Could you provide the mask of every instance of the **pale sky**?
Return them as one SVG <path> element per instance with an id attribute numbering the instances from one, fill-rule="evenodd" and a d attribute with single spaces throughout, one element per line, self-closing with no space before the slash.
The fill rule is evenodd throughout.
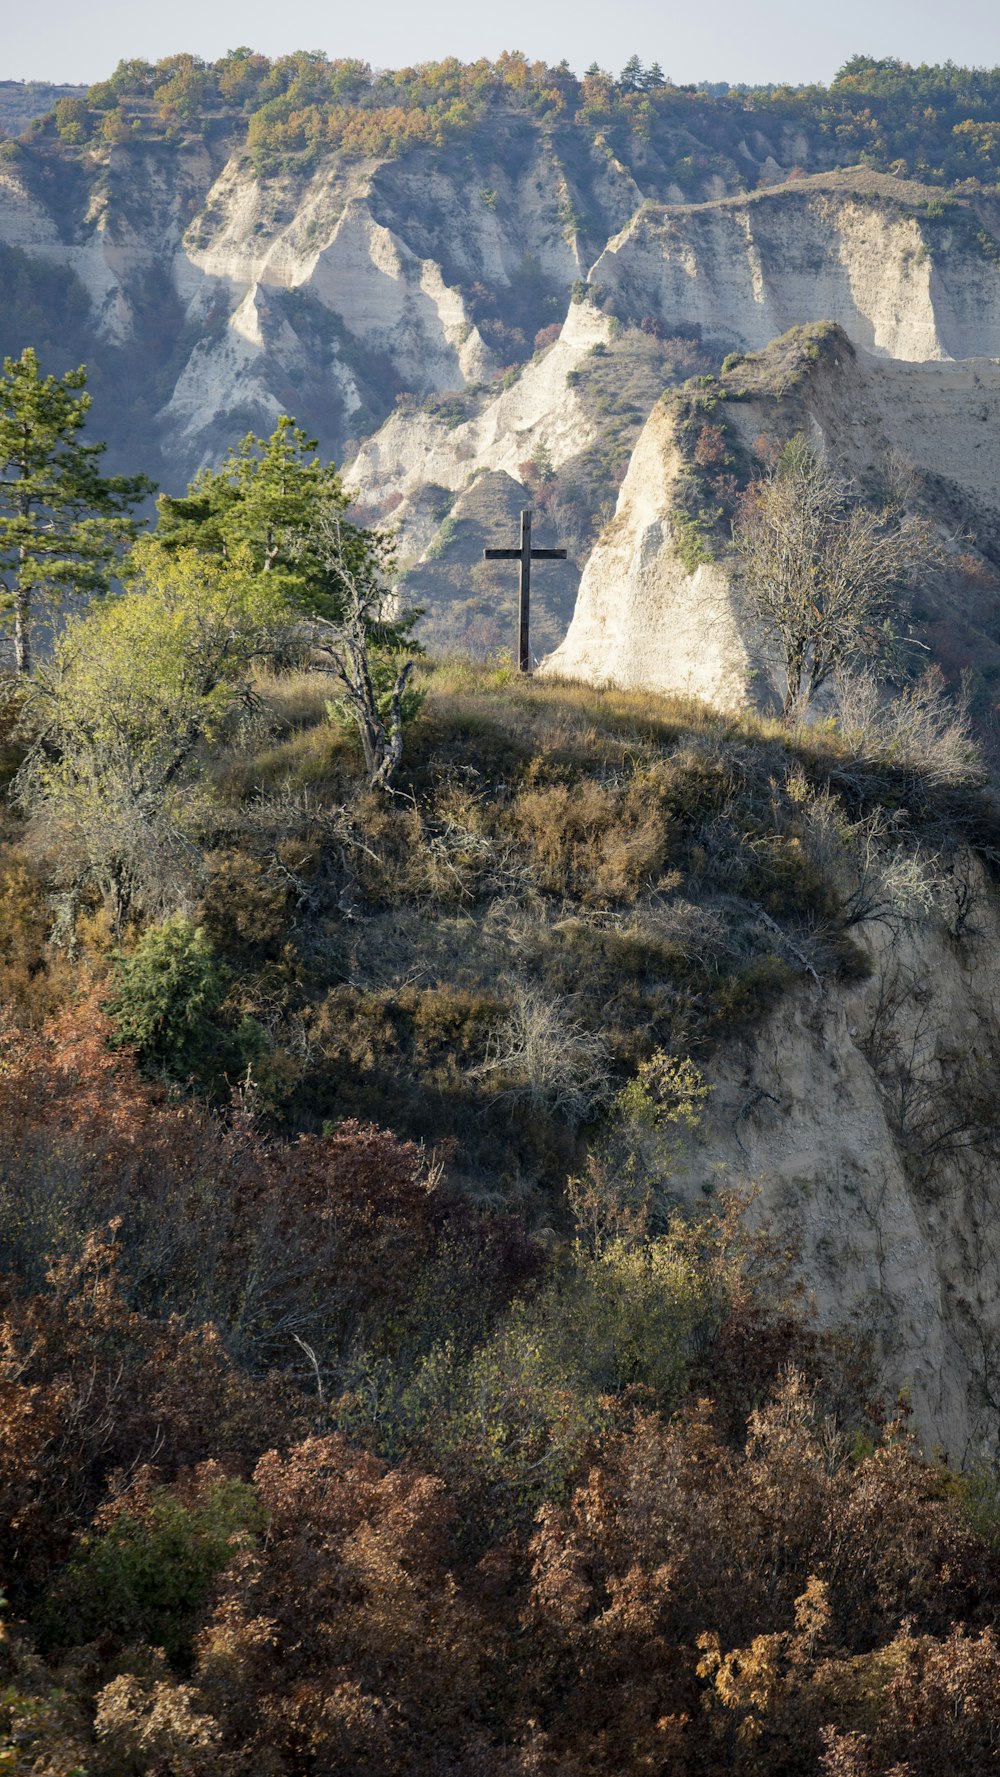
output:
<path id="1" fill-rule="evenodd" d="M 911 62 L 947 60 L 990 67 L 1000 62 L 1000 9 L 984 0 L 962 0 L 954 8 L 931 0 L 812 0 L 724 0 L 666 5 L 645 0 L 496 0 L 487 8 L 459 0 L 393 0 L 336 8 L 308 0 L 178 0 L 154 6 L 121 0 L 47 0 L 41 5 L 10 4 L 4 8 L 0 78 L 90 82 L 107 76 L 120 58 L 155 59 L 184 49 L 212 60 L 241 43 L 273 56 L 304 48 L 366 59 L 376 66 L 395 67 L 454 54 L 465 61 L 511 48 L 553 63 L 565 57 L 578 73 L 594 60 L 616 73 L 634 51 L 646 62 L 657 60 L 673 80 L 788 81 L 828 80 L 849 54 L 894 55 Z"/>

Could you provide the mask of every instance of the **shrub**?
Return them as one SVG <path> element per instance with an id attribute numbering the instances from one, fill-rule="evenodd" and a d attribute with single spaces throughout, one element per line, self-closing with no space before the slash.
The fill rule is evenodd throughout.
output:
<path id="1" fill-rule="evenodd" d="M 54 1261 L 44 1288 L 29 1294 L 6 1284 L 0 1292 L 0 1563 L 12 1593 L 29 1595 L 63 1558 L 74 1535 L 89 1523 L 114 1471 L 133 1474 L 152 1453 L 167 1477 L 222 1451 L 235 1463 L 251 1461 L 277 1439 L 302 1434 L 304 1399 L 290 1382 L 261 1375 L 253 1383 L 230 1362 L 213 1327 L 186 1323 L 178 1316 L 155 1318 L 135 1310 L 125 1296 L 122 1243 L 95 1234 L 84 1241 L 79 1258 Z"/>
<path id="2" fill-rule="evenodd" d="M 648 780 L 638 776 L 621 788 L 590 777 L 573 784 L 558 783 L 523 790 L 512 809 L 516 830 L 529 851 L 531 867 L 541 887 L 554 894 L 575 894 L 584 901 L 600 906 L 612 901 L 631 903 L 656 880 L 663 867 L 669 847 L 669 823 L 662 808 L 659 785 L 652 775 Z"/>
<path id="3" fill-rule="evenodd" d="M 874 673 L 869 670 L 842 677 L 838 686 L 840 705 L 838 726 L 853 753 L 884 766 L 905 768 L 935 787 L 984 782 L 983 760 L 970 725 L 969 689 L 966 683 L 957 699 L 949 697 L 940 668 L 930 666 L 915 683 L 895 696 L 882 695 Z"/>
<path id="4" fill-rule="evenodd" d="M 609 1051 L 603 1038 L 574 1019 L 567 1001 L 549 999 L 535 984 L 527 980 L 514 983 L 509 1008 L 495 1035 L 488 1057 L 477 1072 L 500 1099 L 513 1105 L 521 1103 L 558 1114 L 574 1127 L 593 1113 L 608 1095 Z"/>
<path id="5" fill-rule="evenodd" d="M 153 1484 L 148 1470 L 138 1476 L 124 1496 L 101 1511 L 94 1528 L 80 1537 L 67 1565 L 48 1594 L 42 1620 L 44 1639 L 51 1648 L 91 1641 L 111 1629 L 124 1641 L 144 1641 L 163 1648 L 171 1660 L 184 1662 L 190 1657 L 192 1629 L 208 1599 L 213 1579 L 231 1560 L 238 1546 L 249 1546 L 264 1525 L 264 1512 L 252 1488 L 226 1476 L 215 1462 L 202 1465 L 191 1478 L 168 1487 Z"/>
<path id="6" fill-rule="evenodd" d="M 132 1047 L 143 1065 L 179 1081 L 193 1080 L 218 1087 L 228 1074 L 245 1068 L 261 1045 L 262 1031 L 252 1020 L 244 1020 L 236 1030 L 227 1025 L 222 1014 L 228 984 L 206 932 L 180 913 L 146 932 L 131 955 L 119 957 L 116 966 L 117 986 L 107 1005 L 117 1027 L 116 1044 Z"/>
<path id="7" fill-rule="evenodd" d="M 51 1015 L 60 999 L 71 991 L 74 974 L 69 960 L 50 944 L 51 916 L 46 907 L 39 863 L 28 851 L 7 847 L 0 863 L 0 1005 L 8 1018 L 13 1017 L 21 1025 L 38 1026 Z"/>
<path id="8" fill-rule="evenodd" d="M 562 328 L 561 323 L 552 323 L 538 330 L 534 339 L 534 349 L 536 353 L 544 352 L 559 338 Z"/>
<path id="9" fill-rule="evenodd" d="M 570 1272 L 546 1285 L 523 1309 L 515 1310 L 558 1370 L 591 1402 L 637 1384 L 653 1392 L 662 1411 L 670 1412 L 682 1397 L 693 1350 L 692 1339 L 709 1306 L 706 1283 L 691 1260 L 667 1237 L 638 1244 L 614 1238 L 592 1256 L 580 1251 Z"/>

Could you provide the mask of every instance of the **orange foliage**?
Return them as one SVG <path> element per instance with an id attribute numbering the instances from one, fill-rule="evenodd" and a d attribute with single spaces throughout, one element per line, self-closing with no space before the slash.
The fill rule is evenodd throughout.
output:
<path id="1" fill-rule="evenodd" d="M 196 1675 L 203 1695 L 247 1768 L 287 1771 L 434 1772 L 446 1770 L 479 1731 L 481 1635 L 471 1608 L 462 1598 L 450 1571 L 452 1514 L 439 1481 L 416 1472 L 389 1469 L 332 1436 L 305 1441 L 283 1458 L 271 1453 L 259 1463 L 254 1479 L 269 1520 L 265 1548 L 234 1562 L 211 1620 L 200 1637 Z"/>
<path id="2" fill-rule="evenodd" d="M 870 1456 L 855 1462 L 820 1414 L 810 1389 L 793 1373 L 771 1406 L 751 1416 L 747 1448 L 736 1452 L 719 1443 L 706 1402 L 669 1427 L 650 1415 L 611 1439 L 604 1458 L 567 1506 L 543 1511 L 532 1546 L 533 1584 L 523 1623 L 534 1651 L 523 1708 L 542 1725 L 555 1770 L 629 1773 L 661 1768 L 679 1745 L 696 1770 L 814 1771 L 822 1721 L 851 1719 L 857 1709 L 857 1661 L 899 1634 L 910 1617 L 940 1635 L 956 1615 L 988 1617 L 998 1596 L 998 1564 L 962 1525 L 904 1434 L 897 1430 Z M 863 1675 L 870 1691 L 880 1688 L 875 1665 Z M 795 1684 L 782 1678 L 782 1665 L 797 1662 Z M 817 1679 L 835 1653 L 840 1666 Z M 736 1752 L 753 1743 L 745 1768 Z M 739 1648 L 736 1667 L 723 1656 Z M 822 1577 L 821 1598 L 810 1576 Z"/>
<path id="3" fill-rule="evenodd" d="M 360 1348 L 392 1365 L 442 1260 L 467 1269 L 491 1316 L 538 1269 L 538 1252 L 513 1223 L 491 1223 L 455 1201 L 417 1148 L 355 1123 L 285 1144 L 265 1135 L 242 1106 L 225 1119 L 149 1087 L 126 1054 L 111 1054 L 96 991 L 43 1030 L 7 1032 L 0 1072 L 0 1234 L 8 1274 L 0 1282 L 0 1571 L 8 1597 L 64 1648 L 88 1615 L 87 1574 L 140 1587 L 169 1560 L 174 1525 L 197 1586 L 170 1611 L 153 1595 L 132 1593 L 132 1623 L 164 1624 L 171 1657 L 108 1630 L 57 1669 L 0 1635 L 0 1754 L 9 1730 L 25 1769 L 92 1768 L 96 1776 L 279 1777 L 642 1777 L 669 1770 L 672 1777 L 943 1777 L 992 1769 L 1000 1752 L 1000 1557 L 963 1517 L 955 1477 L 922 1461 L 904 1422 L 838 1431 L 831 1392 L 792 1369 L 767 1393 L 783 1360 L 822 1358 L 763 1243 L 721 1295 L 720 1329 L 693 1366 L 698 1388 L 716 1393 L 665 1420 L 640 1389 L 607 1403 L 606 1429 L 530 1524 L 495 1533 L 492 1547 L 470 1535 L 477 1472 L 449 1487 L 410 1459 L 391 1465 L 330 1432 L 324 1379 Z M 239 1477 L 237 1516 L 207 1553 L 205 1540 Z M 733 1273 L 724 1219 L 708 1275 Z M 315 1341 L 316 1370 L 304 1373 L 296 1335 Z"/>

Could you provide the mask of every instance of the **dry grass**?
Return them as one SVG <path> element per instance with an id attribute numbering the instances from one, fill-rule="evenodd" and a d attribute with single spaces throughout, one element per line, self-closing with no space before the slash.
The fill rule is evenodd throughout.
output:
<path id="1" fill-rule="evenodd" d="M 506 663 L 451 658 L 418 666 L 426 702 L 409 732 L 394 796 L 363 793 L 359 753 L 325 718 L 325 676 L 299 673 L 260 680 L 255 717 L 212 762 L 218 824 L 207 844 L 204 919 L 237 980 L 238 1005 L 268 1030 L 267 1102 L 286 1129 L 318 1128 L 345 1115 L 372 1119 L 423 1141 L 457 1143 L 456 1171 L 474 1191 L 552 1211 L 552 1200 L 602 1116 L 601 1091 L 623 1083 L 657 1048 L 711 1066 L 711 1055 L 798 985 L 813 993 L 817 979 L 866 966 L 849 933 L 857 928 L 853 836 L 886 833 L 893 869 L 924 869 L 921 834 L 934 828 L 927 858 L 942 859 L 959 791 L 922 779 L 915 764 L 887 764 L 830 728 L 795 731 L 757 713 L 729 717 L 691 698 L 518 677 Z M 888 826 L 872 815 L 886 802 L 894 811 Z M 935 916 L 927 896 L 918 915 Z"/>
<path id="2" fill-rule="evenodd" d="M 253 688 L 276 726 L 284 731 L 310 726 L 324 719 L 326 699 L 330 696 L 328 679 L 325 674 L 301 670 L 282 674 L 262 672 L 257 675 Z"/>

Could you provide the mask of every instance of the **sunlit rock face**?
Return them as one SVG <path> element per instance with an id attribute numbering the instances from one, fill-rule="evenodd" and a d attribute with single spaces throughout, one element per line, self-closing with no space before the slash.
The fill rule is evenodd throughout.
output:
<path id="1" fill-rule="evenodd" d="M 596 139 L 570 164 L 543 129 L 526 118 L 500 121 L 486 145 L 405 153 L 394 161 L 322 159 L 305 171 L 262 173 L 226 139 L 121 142 L 96 161 L 68 161 L 49 178 L 11 162 L 0 169 L 0 246 L 11 250 L 14 284 L 26 267 L 69 361 L 90 364 L 94 429 L 109 440 L 111 467 L 144 466 L 175 488 L 250 430 L 267 433 L 280 413 L 291 413 L 346 470 L 360 512 L 397 528 L 401 574 L 413 577 L 438 637 L 506 636 L 514 600 L 510 574 L 480 572 L 468 556 L 467 496 L 479 477 L 508 477 L 550 541 L 569 546 L 569 564 L 554 588 L 537 652 L 555 651 L 554 670 L 625 683 L 682 685 L 729 704 L 769 681 L 723 566 L 703 563 L 692 577 L 673 550 L 669 495 L 677 469 L 658 406 L 664 388 L 719 366 L 726 352 L 760 348 L 792 326 L 833 320 L 858 351 L 854 405 L 818 394 L 810 420 L 852 473 L 871 440 L 890 441 L 988 501 L 994 468 L 992 358 L 1000 355 L 1000 275 L 961 204 L 938 216 L 919 187 L 871 173 L 835 173 L 784 181 L 782 167 L 802 144 L 749 139 L 741 150 L 754 191 L 734 194 L 717 175 L 703 180 L 693 204 L 635 157 L 628 166 Z M 14 313 L 9 347 L 21 347 Z"/>
<path id="2" fill-rule="evenodd" d="M 855 344 L 879 356 L 913 361 L 1000 356 L 1000 281 L 995 264 L 984 256 L 970 231 L 933 226 L 895 199 L 890 180 L 865 195 L 853 193 L 848 175 L 834 182 L 806 180 L 752 197 L 678 209 L 646 205 L 610 243 L 593 268 L 594 281 L 672 326 L 692 326 L 746 348 L 760 348 L 792 326 L 823 319 L 837 322 Z"/>
<path id="3" fill-rule="evenodd" d="M 943 1450 L 954 1465 L 998 1458 L 1000 1439 L 994 1380 L 1000 1351 L 1000 1303 L 995 1286 L 1000 1181 L 989 1143 L 978 1145 L 971 1106 L 976 1084 L 997 1054 L 1000 928 L 991 887 L 973 867 L 970 881 L 976 907 L 975 926 L 957 938 L 944 917 L 903 925 L 872 922 L 856 933 L 871 972 L 865 981 L 821 992 L 806 978 L 746 1040 L 728 1046 L 715 1065 L 704 1141 L 678 1187 L 697 1207 L 705 1180 L 756 1191 L 753 1214 L 794 1241 L 819 1324 L 852 1330 L 873 1354 L 880 1387 L 889 1402 L 903 1394 L 913 1409 L 913 1426 L 925 1451 Z"/>
<path id="4" fill-rule="evenodd" d="M 732 553 L 722 550 L 718 560 L 688 566 L 678 520 L 678 480 L 686 471 L 676 432 L 677 405 L 668 398 L 655 407 L 635 446 L 612 521 L 603 529 L 584 568 L 572 621 L 564 642 L 543 662 L 543 673 L 599 683 L 699 695 L 722 708 L 737 709 L 752 701 L 772 707 L 781 690 L 779 671 L 746 606 Z M 1000 539 L 1000 365 L 990 359 L 907 361 L 876 358 L 854 348 L 839 329 L 831 334 L 822 356 L 812 362 L 806 346 L 793 392 L 783 389 L 778 368 L 773 389 L 745 398 L 736 368 L 719 386 L 727 424 L 748 452 L 762 439 L 776 442 L 800 430 L 860 489 L 878 489 L 889 464 L 905 466 L 946 546 L 954 551 L 974 536 L 989 549 Z"/>

